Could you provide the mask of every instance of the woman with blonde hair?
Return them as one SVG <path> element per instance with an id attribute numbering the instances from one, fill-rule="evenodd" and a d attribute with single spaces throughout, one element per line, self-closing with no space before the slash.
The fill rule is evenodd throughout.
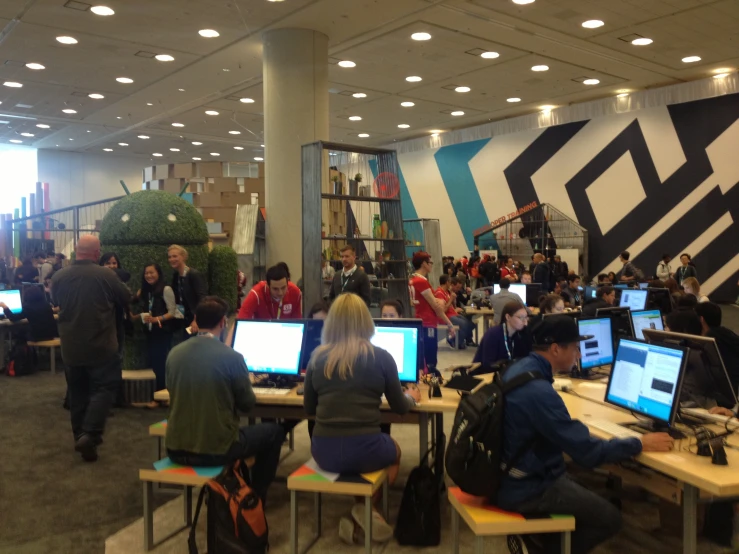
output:
<path id="1" fill-rule="evenodd" d="M 304 405 L 307 415 L 314 415 L 316 422 L 312 439 L 312 455 L 319 467 L 327 471 L 337 473 L 368 473 L 387 468 L 390 485 L 397 477 L 401 454 L 400 446 L 389 435 L 380 432 L 380 406 L 384 394 L 393 412 L 403 415 L 421 400 L 419 390 L 413 387 L 404 393 L 399 381 L 396 363 L 388 352 L 371 344 L 375 329 L 370 313 L 364 301 L 354 293 L 339 295 L 332 305 L 323 326 L 322 343 L 314 352 L 308 365 L 304 389 Z M 353 521 L 342 517 L 339 527 L 340 538 L 349 544 L 354 544 L 354 524 L 364 527 L 364 505 L 358 502 L 351 510 Z M 376 509 L 372 513 L 372 540 L 385 543 L 393 536 L 393 530 Z"/>
<path id="2" fill-rule="evenodd" d="M 708 297 L 700 294 L 700 284 L 698 280 L 694 277 L 687 277 L 682 280 L 681 285 L 686 294 L 695 296 L 699 303 L 710 302 Z"/>

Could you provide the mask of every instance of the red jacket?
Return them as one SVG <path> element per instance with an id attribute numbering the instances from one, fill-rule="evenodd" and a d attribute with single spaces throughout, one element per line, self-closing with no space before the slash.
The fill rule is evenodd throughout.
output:
<path id="1" fill-rule="evenodd" d="M 273 301 L 266 281 L 261 281 L 254 286 L 244 299 L 238 314 L 238 319 L 302 319 L 302 294 L 299 288 L 292 282 L 288 282 L 288 289 L 281 302 Z"/>

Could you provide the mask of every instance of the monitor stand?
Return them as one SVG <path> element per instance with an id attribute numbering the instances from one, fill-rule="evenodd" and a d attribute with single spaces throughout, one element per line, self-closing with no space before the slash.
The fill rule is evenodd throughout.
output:
<path id="1" fill-rule="evenodd" d="M 607 377 L 606 375 L 595 373 L 588 369 L 582 369 L 574 368 L 571 372 L 571 378 L 578 380 L 601 380 Z"/>
<path id="2" fill-rule="evenodd" d="M 251 385 L 255 388 L 273 388 L 290 389 L 295 386 L 295 377 L 291 376 L 267 374 L 261 374 L 265 377 Z"/>
<path id="3" fill-rule="evenodd" d="M 654 420 L 642 420 L 631 424 L 621 424 L 621 425 L 643 434 L 648 433 L 662 432 L 666 433 L 674 439 L 679 440 L 687 438 L 687 436 L 676 428 L 667 426 Z"/>

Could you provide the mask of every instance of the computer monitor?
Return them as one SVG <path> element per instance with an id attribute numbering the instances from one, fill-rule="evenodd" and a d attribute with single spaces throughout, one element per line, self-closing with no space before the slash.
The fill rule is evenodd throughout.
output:
<path id="1" fill-rule="evenodd" d="M 645 310 L 641 311 L 631 311 L 632 324 L 634 331 L 634 337 L 640 340 L 645 340 L 643 330 L 647 329 L 658 330 L 662 331 L 664 329 L 662 315 L 659 310 Z"/>
<path id="2" fill-rule="evenodd" d="M 605 398 L 606 402 L 631 411 L 635 414 L 650 418 L 646 421 L 640 421 L 636 425 L 653 431 L 669 429 L 673 424 L 680 401 L 680 393 L 687 362 L 687 349 L 683 347 L 652 344 L 629 339 L 622 339 L 619 343 L 609 379 Z"/>
<path id="3" fill-rule="evenodd" d="M 587 286 L 585 287 L 584 298 L 584 302 L 586 303 L 590 301 L 595 300 L 597 297 L 597 293 L 598 287 L 594 286 Z"/>
<path id="4" fill-rule="evenodd" d="M 320 319 L 306 319 L 297 321 L 303 321 L 305 324 L 304 338 L 300 362 L 300 369 L 304 371 L 307 367 L 314 350 L 321 344 L 322 331 L 324 320 Z"/>
<path id="5" fill-rule="evenodd" d="M 631 288 L 630 285 L 621 283 L 617 283 L 612 285 L 615 289 L 624 290 Z"/>
<path id="6" fill-rule="evenodd" d="M 244 357 L 247 366 L 251 372 L 286 377 L 299 375 L 301 357 L 305 328 L 305 323 L 301 321 L 294 322 L 283 320 L 264 321 L 256 320 L 237 320 L 235 326 L 232 342 L 233 349 Z"/>
<path id="7" fill-rule="evenodd" d="M 639 284 L 639 288 L 643 290 L 645 290 L 648 288 L 649 284 L 648 282 L 640 282 Z"/>
<path id="8" fill-rule="evenodd" d="M 624 290 L 621 295 L 619 306 L 622 307 L 628 307 L 633 311 L 645 310 L 646 306 L 648 291 L 639 289 L 633 289 L 631 290 Z"/>
<path id="9" fill-rule="evenodd" d="M 6 304 L 11 312 L 15 314 L 22 312 L 21 290 L 0 290 L 0 301 Z M 1 310 L 0 314 L 2 314 Z"/>
<path id="10" fill-rule="evenodd" d="M 612 329 L 612 320 L 608 317 L 590 319 L 579 319 L 578 324 L 580 335 L 587 336 L 592 335 L 593 338 L 581 342 L 580 347 L 581 354 L 580 367 L 583 372 L 588 372 L 593 369 L 614 363 L 613 362 L 614 340 Z"/>
<path id="11" fill-rule="evenodd" d="M 596 317 L 611 317 L 615 338 L 632 338 L 634 335 L 630 313 L 630 309 L 627 307 L 613 307 L 609 308 L 600 308 L 596 310 Z"/>
<path id="12" fill-rule="evenodd" d="M 542 289 L 541 284 L 537 283 L 533 283 L 529 284 L 525 284 L 526 290 L 526 306 L 538 306 L 539 302 L 539 299 L 542 294 Z"/>
<path id="13" fill-rule="evenodd" d="M 515 294 L 520 298 L 522 303 L 527 306 L 527 285 L 518 283 L 512 283 L 509 288 L 509 292 Z M 500 293 L 501 288 L 499 284 L 493 284 L 493 294 L 497 294 Z M 538 297 L 537 300 L 538 303 Z"/>
<path id="14" fill-rule="evenodd" d="M 651 343 L 669 345 L 677 345 L 690 348 L 690 353 L 688 360 L 688 375 L 696 371 L 702 373 L 690 379 L 692 388 L 697 387 L 702 390 L 695 391 L 700 395 L 715 400 L 722 407 L 733 408 L 737 403 L 737 396 L 714 338 L 701 336 L 655 330 L 644 329 L 643 333 L 647 341 Z M 700 361 L 694 357 L 694 353 Z M 690 400 L 688 397 L 682 400 Z"/>
<path id="15" fill-rule="evenodd" d="M 668 288 L 657 288 L 649 287 L 648 289 L 647 309 L 659 309 L 664 314 L 670 313 L 675 307 L 673 298 Z"/>
<path id="16" fill-rule="evenodd" d="M 371 340 L 372 344 L 387 351 L 394 359 L 398 370 L 399 380 L 403 383 L 416 383 L 418 379 L 418 371 L 422 368 L 423 360 L 423 335 L 424 329 L 420 319 L 375 319 L 375 334 Z"/>

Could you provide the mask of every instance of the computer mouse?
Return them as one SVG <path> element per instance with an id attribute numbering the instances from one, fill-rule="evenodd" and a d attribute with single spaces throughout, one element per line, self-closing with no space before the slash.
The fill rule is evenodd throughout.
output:
<path id="1" fill-rule="evenodd" d="M 303 395 L 304 393 L 304 386 L 305 385 L 302 384 L 298 385 L 296 392 L 297 395 Z"/>

